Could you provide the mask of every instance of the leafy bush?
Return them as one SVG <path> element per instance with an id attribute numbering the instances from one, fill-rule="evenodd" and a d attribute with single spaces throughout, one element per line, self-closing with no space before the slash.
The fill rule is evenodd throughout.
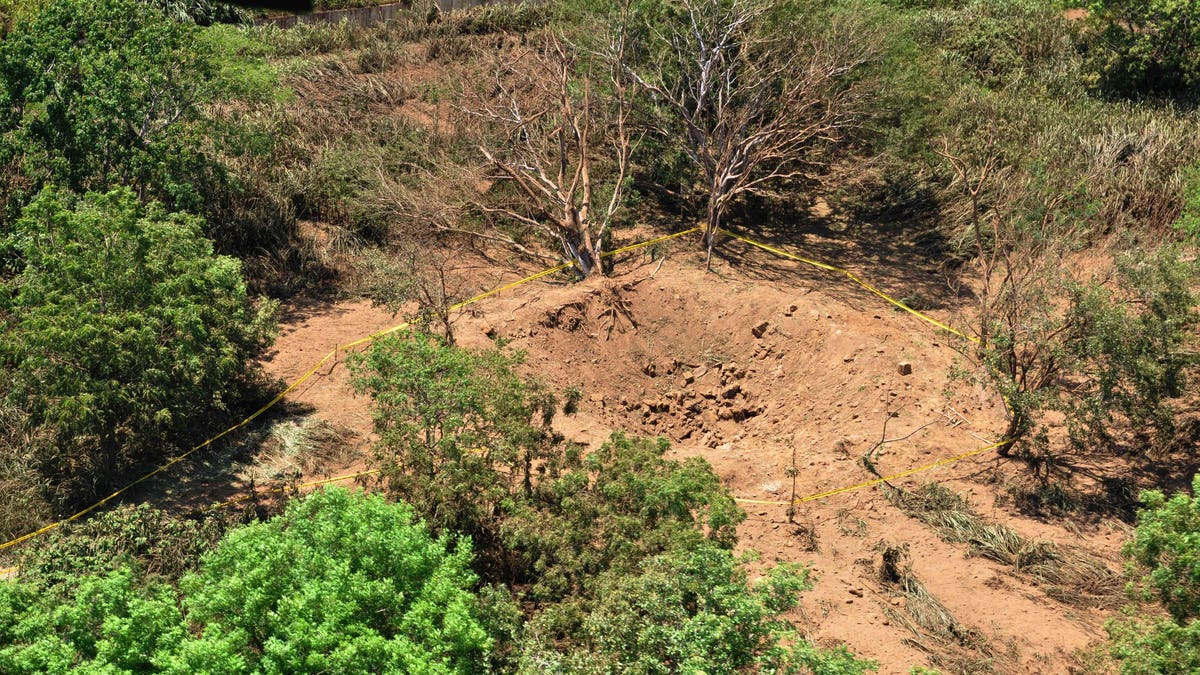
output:
<path id="1" fill-rule="evenodd" d="M 294 503 L 278 518 L 231 531 L 212 553 L 204 555 L 199 571 L 184 577 L 179 594 L 169 585 L 143 581 L 128 567 L 100 576 L 86 576 L 63 597 L 24 583 L 0 583 L 0 672 L 234 672 L 257 673 L 300 672 L 479 673 L 491 643 L 478 616 L 469 544 L 449 535 L 434 539 L 405 504 L 388 504 L 380 498 L 331 489 Z"/>
<path id="2" fill-rule="evenodd" d="M 24 547 L 19 554 L 20 579 L 24 582 L 47 588 L 72 588 L 85 578 L 129 568 L 142 577 L 175 581 L 198 566 L 201 556 L 218 542 L 230 525 L 220 514 L 200 520 L 185 519 L 142 504 L 137 506 L 123 506 L 82 521 L 69 522 L 46 536 L 35 546 Z"/>
<path id="3" fill-rule="evenodd" d="M 61 674 L 83 670 L 93 672 L 148 672 L 167 669 L 165 659 L 182 641 L 186 628 L 172 588 L 164 584 L 139 585 L 132 570 L 122 569 L 102 576 L 83 577 L 74 592 L 62 599 L 39 591 L 35 586 L 17 583 L 0 583 L 0 671 L 15 673 L 35 672 Z M 220 671 L 220 666 L 208 665 Z"/>
<path id="4" fill-rule="evenodd" d="M 455 348 L 428 334 L 418 332 L 378 339 L 366 354 L 349 359 L 356 389 L 369 392 L 374 402 L 375 428 L 381 439 L 374 450 L 390 490 L 412 504 L 417 505 L 435 530 L 457 530 L 485 540 L 495 534 L 501 502 L 532 487 L 534 465 L 544 459 L 549 438 L 546 426 L 554 411 L 553 396 L 513 372 L 519 360 L 496 350 L 475 353 Z"/>
<path id="5" fill-rule="evenodd" d="M 211 93 L 212 64 L 193 47 L 194 32 L 133 0 L 55 0 L 31 21 L 19 24 L 0 45 L 0 131 L 0 161 L 6 168 L 6 216 L 14 217 L 26 200 L 50 182 L 81 192 L 127 185 L 184 207 L 200 201 L 186 175 L 199 169 L 197 152 L 185 141 L 185 127 L 198 118 L 197 102 Z"/>
<path id="6" fill-rule="evenodd" d="M 1093 59 L 1101 78 L 1101 85 L 1106 91 L 1125 96 L 1177 96 L 1194 99 L 1200 90 L 1200 8 L 1193 2 L 1174 0 L 1093 0 L 1088 6 L 1092 22 L 1098 33 L 1092 41 Z"/>
<path id="7" fill-rule="evenodd" d="M 204 627 L 201 637 L 182 646 L 184 661 L 197 668 L 207 667 L 208 654 L 231 652 L 249 660 L 261 672 L 399 672 L 474 673 L 491 644 L 476 615 L 476 600 L 470 591 L 476 580 L 469 568 L 472 555 L 469 542 L 448 533 L 434 540 L 406 504 L 389 504 L 377 495 L 356 495 L 341 489 L 329 489 L 292 504 L 283 516 L 232 531 L 212 553 L 204 556 L 200 571 L 182 581 L 189 621 Z"/>
<path id="8" fill-rule="evenodd" d="M 237 261 L 214 253 L 197 217 L 166 211 L 160 204 L 141 205 L 130 190 L 75 197 L 47 189 L 27 209 L 2 247 L 17 254 L 18 274 L 5 283 L 0 359 L 13 372 L 9 403 L 28 410 L 27 426 L 46 433 L 30 450 L 34 464 L 72 500 L 93 495 L 100 486 L 139 461 L 158 458 L 204 429 L 211 414 L 229 409 L 258 377 L 251 359 L 272 335 L 274 303 L 251 307 Z"/>
<path id="9" fill-rule="evenodd" d="M 530 599 L 545 603 L 567 603 L 593 595 L 592 581 L 602 574 L 634 573 L 643 559 L 662 553 L 687 550 L 709 544 L 728 550 L 736 543 L 736 527 L 746 517 L 706 461 L 693 457 L 681 462 L 664 458 L 670 444 L 664 439 L 630 438 L 617 431 L 597 451 L 584 455 L 571 446 L 550 456 L 544 475 L 526 499 L 513 500 L 502 528 L 504 545 L 524 561 L 526 571 L 535 575 L 526 593 Z"/>
<path id="10" fill-rule="evenodd" d="M 192 22 L 198 25 L 207 26 L 216 23 L 249 23 L 250 15 L 244 10 L 233 4 L 216 0 L 142 0 L 152 7 L 158 9 L 174 20 Z"/>
<path id="11" fill-rule="evenodd" d="M 544 672 L 601 673 L 624 672 L 652 673 L 701 672 L 715 675 L 745 672 L 855 674 L 875 669 L 874 662 L 857 660 L 844 648 L 825 651 L 798 637 L 779 615 L 795 607 L 798 593 L 810 588 L 807 569 L 789 566 L 774 567 L 760 582 L 750 584 L 743 564 L 728 551 L 712 545 L 689 550 L 678 550 L 645 559 L 633 573 L 609 572 L 597 580 L 596 603 L 584 621 L 586 641 L 563 654 L 547 638 L 555 634 L 533 621 L 519 672 Z"/>
<path id="12" fill-rule="evenodd" d="M 1180 492 L 1169 499 L 1160 491 L 1145 491 L 1141 496 L 1144 507 L 1138 514 L 1139 522 L 1132 541 L 1125 548 L 1131 573 L 1142 575 L 1130 586 L 1134 596 L 1141 600 L 1157 599 L 1170 615 L 1169 619 L 1139 616 L 1134 608 L 1127 608 L 1125 617 L 1108 622 L 1108 630 L 1113 641 L 1111 654 L 1120 661 L 1123 673 L 1192 673 L 1200 669 L 1200 474 L 1192 482 L 1192 496 Z"/>
<path id="13" fill-rule="evenodd" d="M 234 155 L 254 154 L 257 143 L 235 112 L 248 104 L 271 100 L 276 94 L 274 77 L 250 44 L 231 29 L 204 29 L 172 19 L 136 0 L 55 0 L 34 18 L 17 25 L 0 46 L 0 224 L 11 225 L 22 209 L 44 186 L 55 185 L 80 193 L 129 186 L 143 199 L 157 199 L 172 208 L 205 215 L 209 229 L 223 250 L 249 252 L 288 235 L 284 206 L 233 175 L 225 161 Z M 221 99 L 234 104 L 215 110 L 206 104 Z"/>

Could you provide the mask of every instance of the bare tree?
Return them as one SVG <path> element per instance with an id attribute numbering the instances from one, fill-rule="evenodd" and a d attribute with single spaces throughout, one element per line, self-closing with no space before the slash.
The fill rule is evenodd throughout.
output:
<path id="1" fill-rule="evenodd" d="M 709 260 L 726 210 L 735 198 L 750 193 L 769 194 L 770 188 L 787 178 L 814 178 L 821 161 L 820 145 L 840 139 L 860 122 L 863 89 L 853 77 L 877 56 L 877 40 L 840 21 L 819 35 L 799 34 L 793 22 L 772 14 L 778 3 L 761 0 L 682 0 L 680 16 L 664 31 L 651 31 L 642 49 L 627 51 L 638 55 L 639 63 L 625 63 L 630 77 L 650 94 L 653 108 L 647 110 L 651 127 L 664 138 L 679 138 L 685 152 L 704 177 L 706 198 L 705 239 Z"/>
<path id="2" fill-rule="evenodd" d="M 997 383 L 1010 417 L 1005 437 L 1018 442 L 1031 431 L 1032 415 L 1051 396 L 1053 385 L 1071 369 L 1069 343 L 1079 337 L 1066 297 L 1072 278 L 1061 262 L 1076 239 L 1070 225 L 1059 220 L 1062 194 L 1039 194 L 1029 186 L 1029 178 L 1004 161 L 992 131 L 959 132 L 953 142 L 943 135 L 934 151 L 948 163 L 951 178 L 946 191 L 946 223 L 960 231 L 954 235 L 961 247 L 972 250 L 977 271 L 977 283 L 972 293 L 979 306 L 971 326 L 977 337 L 975 357 Z M 961 293 L 962 278 L 951 281 L 952 288 Z M 1006 456 L 1013 444 L 998 447 L 999 455 Z"/>
<path id="3" fill-rule="evenodd" d="M 609 74 L 612 78 L 603 85 L 611 91 L 601 96 L 588 76 L 581 71 L 575 50 L 556 35 L 548 35 L 537 48 L 497 67 L 487 96 L 482 96 L 472 114 L 499 128 L 504 142 L 479 146 L 489 163 L 514 185 L 521 198 L 511 205 L 482 205 L 485 213 L 509 218 L 531 227 L 556 241 L 579 274 L 586 277 L 600 270 L 606 235 L 621 207 L 634 144 L 629 129 L 630 108 L 624 79 L 615 67 Z M 624 33 L 614 35 L 609 47 L 618 55 L 624 48 Z"/>
<path id="4" fill-rule="evenodd" d="M 463 311 L 455 307 L 470 295 L 465 277 L 470 267 L 468 252 L 460 238 L 443 236 L 434 241 L 427 236 L 406 238 L 387 251 L 371 251 L 364 255 L 360 267 L 362 290 L 376 305 L 385 307 L 394 314 L 402 313 L 415 329 L 438 335 L 451 344 L 455 343 L 454 323 Z"/>

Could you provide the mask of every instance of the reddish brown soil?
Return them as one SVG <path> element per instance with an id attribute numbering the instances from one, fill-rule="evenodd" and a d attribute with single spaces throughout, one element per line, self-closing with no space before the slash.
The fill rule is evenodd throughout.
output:
<path id="1" fill-rule="evenodd" d="M 834 276 L 736 244 L 707 274 L 700 259 L 679 242 L 661 268 L 639 251 L 618 262 L 616 277 L 571 285 L 533 283 L 484 301 L 456 324 L 461 345 L 480 348 L 498 334 L 528 354 L 527 371 L 558 388 L 577 387 L 584 393 L 579 413 L 555 420 L 560 430 L 575 441 L 598 445 L 615 429 L 671 438 L 676 456 L 704 456 L 738 498 L 785 503 L 793 493 L 786 469 L 795 461 L 797 497 L 873 479 L 859 459 L 882 438 L 912 437 L 885 445 L 873 455 L 880 472 L 894 473 L 988 444 L 1003 428 L 1002 404 L 988 388 L 948 376 L 952 366 L 965 363 L 945 334 Z M 790 523 L 785 505 L 744 501 L 749 517 L 740 530 L 742 549 L 759 551 L 764 562 L 789 561 L 811 564 L 818 582 L 805 597 L 799 620 L 821 644 L 847 643 L 858 654 L 879 660 L 881 673 L 903 673 L 941 653 L 943 672 L 973 670 L 946 660 L 954 653 L 1003 673 L 1061 673 L 1073 667 L 1073 652 L 1102 637 L 1103 613 L 1064 605 L 1001 565 L 968 554 L 967 546 L 944 543 L 926 526 L 898 511 L 875 486 L 801 504 Z M 898 481 L 899 486 L 937 480 L 965 494 L 980 513 L 1031 537 L 1084 547 L 1113 560 L 1124 530 L 1102 523 L 1084 530 L 1026 518 L 1001 504 L 1006 461 L 991 452 Z M 287 307 L 281 337 L 263 363 L 272 375 L 294 380 L 332 348 L 400 321 L 363 300 Z M 904 601 L 887 590 L 874 571 L 883 544 L 908 545 L 913 573 L 976 639 L 972 649 L 945 649 L 903 627 Z M 370 436 L 369 400 L 350 391 L 342 363 L 323 369 L 291 397 L 325 418 Z M 870 265 L 873 256 L 861 251 L 847 254 L 860 273 L 901 294 L 935 280 L 910 267 L 902 277 Z M 937 319 L 956 322 L 953 312 L 932 310 Z"/>

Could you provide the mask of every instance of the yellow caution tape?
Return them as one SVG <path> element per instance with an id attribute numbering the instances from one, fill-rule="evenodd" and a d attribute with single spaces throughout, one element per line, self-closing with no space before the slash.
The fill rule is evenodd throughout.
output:
<path id="1" fill-rule="evenodd" d="M 313 375 L 331 359 L 335 359 L 338 353 L 369 343 L 380 337 L 409 328 L 411 323 L 405 322 L 352 342 L 338 346 L 326 354 L 311 368 L 270 401 L 243 420 L 127 484 L 106 497 L 64 519 L 49 524 L 41 528 L 1 544 L 0 552 L 51 531 L 69 522 L 79 519 L 106 504 L 135 486 L 167 470 L 201 449 L 245 426 L 272 408 Z M 571 263 L 564 263 L 516 281 L 485 292 L 450 307 L 452 312 L 502 292 L 570 268 Z M 697 232 L 699 227 L 637 243 L 604 253 L 601 257 L 608 257 Z"/>
<path id="2" fill-rule="evenodd" d="M 766 505 L 787 505 L 812 501 L 860 489 L 866 488 L 951 464 L 959 461 L 1011 443 L 1010 438 L 965 453 L 945 458 L 929 464 L 910 469 L 891 475 L 828 491 L 797 498 L 793 502 L 783 501 L 757 500 L 740 498 L 734 499 L 742 503 Z"/>
<path id="3" fill-rule="evenodd" d="M 980 343 L 980 338 L 968 335 L 913 308 L 889 296 L 851 272 L 842 268 L 794 254 L 722 228 L 721 233 L 750 245 L 788 259 L 794 260 L 824 270 L 842 274 L 855 283 L 893 305 L 939 328 L 973 342 Z M 750 504 L 769 505 L 787 505 L 811 501 L 877 485 L 950 464 L 1012 443 L 1012 439 L 1006 439 L 981 448 L 943 459 L 936 462 L 884 477 L 795 499 L 791 502 L 734 498 L 738 502 Z"/>
<path id="4" fill-rule="evenodd" d="M 976 343 L 980 341 L 978 337 L 968 335 L 889 296 L 849 271 L 832 265 L 800 256 L 748 238 L 728 230 L 722 229 L 722 233 L 748 244 L 786 258 L 800 262 L 825 270 L 842 274 L 858 285 L 883 299 L 893 305 L 935 326 L 955 335 Z"/>

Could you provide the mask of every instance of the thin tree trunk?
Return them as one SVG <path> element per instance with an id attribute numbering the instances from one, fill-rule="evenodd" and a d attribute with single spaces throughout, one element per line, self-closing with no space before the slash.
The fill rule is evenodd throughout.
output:
<path id="1" fill-rule="evenodd" d="M 706 218 L 705 238 L 706 252 L 706 271 L 711 271 L 711 258 L 716 242 L 716 238 L 720 224 L 721 210 L 714 200 L 710 200 L 707 211 Z"/>

